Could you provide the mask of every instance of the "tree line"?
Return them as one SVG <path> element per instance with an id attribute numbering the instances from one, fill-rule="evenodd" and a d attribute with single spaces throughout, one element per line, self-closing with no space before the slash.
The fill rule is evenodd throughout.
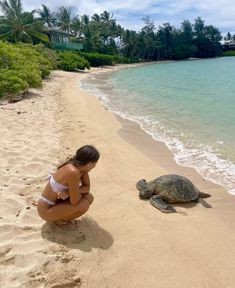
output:
<path id="1" fill-rule="evenodd" d="M 143 26 L 138 32 L 133 30 L 123 28 L 117 22 L 113 15 L 106 11 L 100 14 L 88 15 L 74 15 L 74 9 L 71 7 L 61 6 L 55 11 L 51 11 L 46 5 L 42 4 L 41 8 L 29 12 L 23 10 L 22 3 L 20 0 L 5 0 L 0 2 L 0 7 L 2 14 L 0 17 L 0 39 L 10 42 L 27 42 L 35 44 L 41 42 L 48 43 L 48 37 L 45 32 L 51 29 L 56 29 L 71 34 L 71 41 L 78 41 L 83 43 L 83 47 L 84 52 L 91 52 L 122 56 L 145 61 L 184 59 L 192 57 L 202 58 L 219 56 L 222 52 L 220 42 L 222 38 L 220 31 L 212 25 L 206 25 L 204 20 L 200 17 L 196 18 L 193 24 L 188 20 L 183 20 L 179 28 L 174 27 L 169 23 L 164 23 L 157 28 L 149 16 L 143 17 Z"/>
<path id="2" fill-rule="evenodd" d="M 231 41 L 235 42 L 235 34 L 232 35 L 229 31 L 223 39 L 223 40 L 227 41 Z"/>

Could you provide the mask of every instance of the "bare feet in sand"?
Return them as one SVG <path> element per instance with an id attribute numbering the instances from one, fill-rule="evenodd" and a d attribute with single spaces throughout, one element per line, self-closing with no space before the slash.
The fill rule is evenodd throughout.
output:
<path id="1" fill-rule="evenodd" d="M 60 229 L 68 231 L 66 230 L 74 230 L 78 229 L 78 221 L 76 220 L 61 220 L 63 219 L 55 221 L 55 225 L 59 227 Z"/>

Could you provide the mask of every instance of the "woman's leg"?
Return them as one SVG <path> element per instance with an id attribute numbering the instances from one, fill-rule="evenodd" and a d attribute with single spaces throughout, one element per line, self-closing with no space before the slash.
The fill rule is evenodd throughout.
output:
<path id="1" fill-rule="evenodd" d="M 94 200 L 94 197 L 91 193 L 87 193 L 82 195 L 82 199 L 87 199 L 88 200 L 90 204 L 92 204 Z"/>
<path id="2" fill-rule="evenodd" d="M 94 198 L 92 194 L 90 193 L 85 193 L 87 194 L 83 194 L 82 199 L 83 200 L 87 200 L 89 202 L 89 206 L 91 205 L 94 200 Z M 71 216 L 66 218 L 66 220 L 73 220 L 79 217 L 85 213 L 85 212 L 81 214 L 80 213 L 79 211 L 78 213 L 76 213 L 72 215 Z M 89 210 L 89 207 L 88 208 Z"/>
<path id="3" fill-rule="evenodd" d="M 46 221 L 57 221 L 63 219 L 67 219 L 73 215 L 75 214 L 79 215 L 78 217 L 82 215 L 89 209 L 90 203 L 87 199 L 81 199 L 79 203 L 76 205 L 72 205 L 69 200 L 65 200 L 55 204 L 46 209 L 45 205 L 46 204 L 41 201 L 38 202 L 38 212 L 41 217 Z"/>

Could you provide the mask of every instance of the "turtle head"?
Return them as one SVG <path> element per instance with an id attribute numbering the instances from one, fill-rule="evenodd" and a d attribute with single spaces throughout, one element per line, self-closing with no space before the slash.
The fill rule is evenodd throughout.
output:
<path id="1" fill-rule="evenodd" d="M 139 180 L 136 184 L 136 188 L 140 191 L 145 188 L 147 187 L 147 183 L 145 179 L 143 179 Z"/>
<path id="2" fill-rule="evenodd" d="M 148 184 L 146 180 L 144 179 L 139 180 L 136 184 L 136 187 L 139 191 L 139 198 L 142 199 L 149 199 L 152 194 L 153 193 L 149 190 L 148 189 Z"/>

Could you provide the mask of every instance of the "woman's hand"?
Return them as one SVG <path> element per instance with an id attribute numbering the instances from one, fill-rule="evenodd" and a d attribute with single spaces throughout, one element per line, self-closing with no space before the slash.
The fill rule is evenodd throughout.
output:
<path id="1" fill-rule="evenodd" d="M 88 194 L 90 192 L 85 190 L 84 192 L 83 189 L 79 189 L 80 194 Z"/>
<path id="2" fill-rule="evenodd" d="M 60 199 L 64 200 L 68 198 L 69 196 L 70 195 L 66 192 L 61 192 L 63 191 L 59 192 L 58 191 L 58 195 L 57 198 Z"/>

